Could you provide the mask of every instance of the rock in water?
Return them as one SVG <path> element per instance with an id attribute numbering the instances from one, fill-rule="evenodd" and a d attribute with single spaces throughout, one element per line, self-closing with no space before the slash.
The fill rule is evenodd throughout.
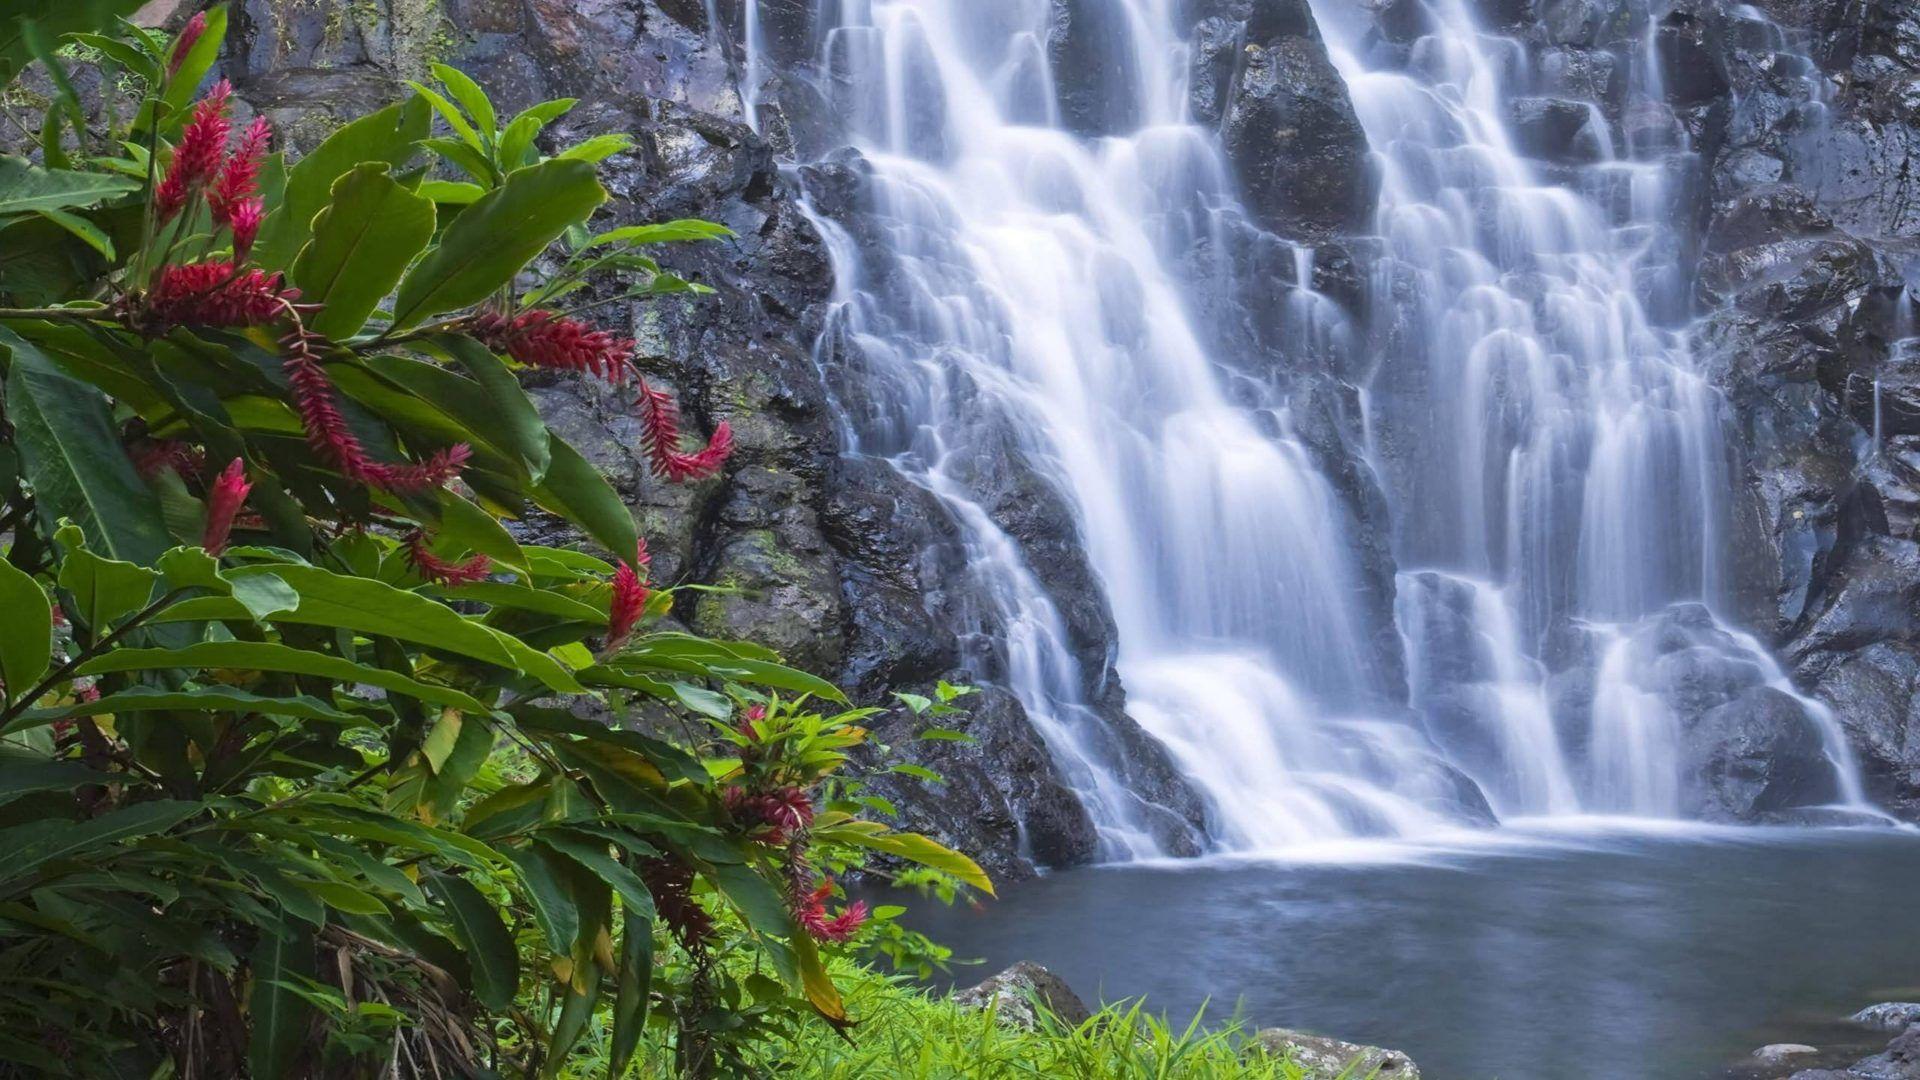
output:
<path id="1" fill-rule="evenodd" d="M 1752 1056 L 1762 1064 L 1777 1065 L 1796 1057 L 1818 1053 L 1818 1048 L 1808 1045 L 1791 1043 L 1768 1044 L 1754 1051 Z"/>
<path id="2" fill-rule="evenodd" d="M 954 994 L 953 1001 L 964 1008 L 981 1009 L 994 1008 L 997 1022 L 1023 1030 L 1033 1030 L 1040 1025 L 1040 1017 L 1036 1003 L 1054 1015 L 1064 1026 L 1077 1027 L 1090 1019 L 1090 1011 L 1064 980 L 1043 966 L 1029 961 L 1021 961 L 975 986 Z"/>
<path id="3" fill-rule="evenodd" d="M 1283 1028 L 1267 1028 L 1255 1033 L 1254 1042 L 1264 1051 L 1276 1057 L 1290 1056 L 1291 1062 L 1304 1068 L 1313 1080 L 1331 1080 L 1350 1068 L 1352 1076 L 1373 1077 L 1379 1080 L 1419 1080 L 1420 1072 L 1416 1064 L 1404 1053 L 1390 1049 L 1351 1043 Z"/>
<path id="4" fill-rule="evenodd" d="M 1878 1030 L 1891 1031 L 1904 1031 L 1909 1025 L 1920 1024 L 1920 1002 L 1885 1002 L 1870 1006 L 1852 1015 L 1849 1020 Z"/>

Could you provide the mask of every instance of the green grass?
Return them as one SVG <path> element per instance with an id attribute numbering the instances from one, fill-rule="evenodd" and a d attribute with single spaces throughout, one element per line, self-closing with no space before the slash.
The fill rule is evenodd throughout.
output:
<path id="1" fill-rule="evenodd" d="M 1244 1048 L 1249 1034 L 1236 1022 L 1215 1028 L 1203 1027 L 1198 1019 L 1184 1028 L 1173 1027 L 1137 1003 L 1110 1005 L 1077 1029 L 1053 1021 L 1032 1032 L 1001 1025 L 990 1012 L 964 1009 L 908 980 L 850 967 L 835 972 L 857 1024 L 844 1039 L 820 1024 L 812 1024 L 797 1038 L 768 1047 L 768 1073 L 791 1080 L 1034 1080 L 1368 1080 L 1349 1071 L 1336 1078 L 1311 1075 L 1294 1063 Z M 656 1063 L 633 1070 L 636 1077 L 665 1077 Z M 605 1076 L 602 1071 L 581 1070 L 577 1076 Z"/>

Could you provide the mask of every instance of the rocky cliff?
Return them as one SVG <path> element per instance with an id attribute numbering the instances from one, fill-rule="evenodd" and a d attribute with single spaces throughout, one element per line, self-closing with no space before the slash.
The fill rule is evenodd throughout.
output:
<path id="1" fill-rule="evenodd" d="M 949 779 L 938 789 L 903 782 L 889 790 L 911 825 L 944 834 L 1005 876 L 1092 857 L 1093 827 L 1013 695 L 995 688 L 1000 634 L 972 595 L 955 524 L 940 501 L 875 458 L 843 456 L 835 412 L 860 413 L 864 393 L 832 324 L 835 283 L 819 220 L 859 254 L 869 278 L 840 288 L 886 289 L 885 247 L 864 216 L 865 163 L 844 148 L 812 0 L 761 0 L 751 63 L 741 0 L 383 0 L 359 5 L 241 0 L 225 68 L 245 98 L 303 147 L 337 118 L 396 96 L 434 60 L 472 71 L 509 110 L 552 96 L 580 97 L 570 130 L 635 132 L 638 146 L 608 163 L 618 214 L 633 221 L 698 215 L 731 225 L 739 239 L 672 252 L 670 269 L 716 287 L 716 296 L 611 309 L 642 344 L 646 373 L 676 389 L 699 424 L 731 420 L 742 448 L 723 478 L 682 490 L 644 483 L 631 412 L 618 398 L 571 381 L 538 390 L 551 422 L 615 478 L 648 533 L 659 579 L 727 586 L 693 595 L 678 616 L 705 633 L 752 634 L 875 701 L 946 677 L 987 685 L 964 724 L 976 741 L 914 744 L 904 729 L 881 735 Z M 1595 113 L 1620 136 L 1671 138 L 1688 288 L 1667 291 L 1667 319 L 1696 318 L 1696 354 L 1728 398 L 1739 433 L 1737 574 L 1725 603 L 1776 647 L 1847 728 L 1876 798 L 1914 818 L 1920 807 L 1920 347 L 1892 355 L 1920 236 L 1920 16 L 1894 0 L 1672 0 L 1474 0 L 1483 24 L 1517 41 L 1512 132 L 1547 174 L 1592 157 Z M 1203 263 L 1232 271 L 1212 328 L 1254 383 L 1289 393 L 1293 426 L 1344 498 L 1362 547 L 1362 604 L 1384 706 L 1406 702 L 1404 659 L 1393 621 L 1394 571 L 1380 486 L 1360 459 L 1359 355 L 1392 353 L 1392 321 L 1369 317 L 1397 285 L 1375 279 L 1368 236 L 1376 182 L 1365 137 L 1305 0 L 1189 0 L 1191 115 L 1216 128 L 1251 220 L 1208 234 Z M 1060 495 L 1020 461 L 1011 435 L 984 442 L 970 471 L 982 505 L 1024 549 L 1067 623 L 1086 691 L 1170 850 L 1192 850 L 1206 810 L 1124 712 L 1124 689 L 1110 673 L 1114 628 Z M 1091 136 L 1128 126 L 1109 84 L 1138 74 L 1098 63 L 1105 4 L 1056 0 L 1046 47 L 1061 124 Z M 1371 46 L 1385 62 L 1411 62 L 1427 15 L 1422 0 L 1367 0 Z M 1701 749 L 1702 766 L 1737 775 L 1747 795 L 1795 777 L 1772 776 L 1765 725 Z M 1328 307 L 1330 324 L 1373 329 L 1364 349 L 1333 347 L 1263 313 L 1295 290 Z M 1665 100 L 1632 99 L 1621 72 L 1652 20 Z M 1289 240 L 1317 245 L 1303 282 Z M 1733 687 L 1703 714 L 1757 688 Z M 1772 715 L 1758 697 L 1735 711 Z"/>

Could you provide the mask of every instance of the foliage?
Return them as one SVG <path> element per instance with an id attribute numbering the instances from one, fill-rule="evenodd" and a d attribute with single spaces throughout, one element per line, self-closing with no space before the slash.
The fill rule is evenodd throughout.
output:
<path id="1" fill-rule="evenodd" d="M 1234 1022 L 1209 1030 L 1198 1019 L 1177 1028 L 1136 1001 L 1108 1005 L 1079 1026 L 1064 1024 L 1035 1002 L 1043 1026 L 1033 1031 L 1002 1024 L 990 1011 L 965 1008 L 902 980 L 836 963 L 831 969 L 845 987 L 847 1003 L 864 1018 L 857 1038 L 849 1041 L 817 1028 L 765 1045 L 766 1065 L 788 1080 L 859 1080 L 883 1076 L 895 1080 L 1032 1080 L 1039 1077 L 1080 1080 L 1369 1080 L 1353 1070 L 1338 1077 L 1314 1076 L 1292 1061 L 1277 1059 L 1250 1045 L 1243 1027 Z"/>
<path id="2" fill-rule="evenodd" d="M 272 153 L 264 120 L 235 133 L 225 83 L 198 97 L 226 18 L 215 8 L 171 41 L 123 22 L 117 35 L 75 35 L 139 102 L 107 131 L 71 100 L 49 111 L 39 164 L 0 155 L 0 244 L 35 257 L 1 257 L 0 360 L 5 389 L 0 465 L 0 850 L 0 1069 L 83 1076 L 554 1075 L 569 1068 L 589 1028 L 602 1071 L 619 1076 L 642 1051 L 693 1077 L 752 1067 L 758 1039 L 851 1022 L 826 958 L 875 949 L 920 967 L 945 957 L 882 913 L 836 902 L 835 874 L 877 858 L 921 865 L 917 879 L 991 889 L 967 858 L 862 816 L 874 803 L 844 769 L 871 713 L 759 646 L 671 630 L 672 589 L 651 587 L 632 515 L 579 453 L 547 428 L 515 377 L 528 366 L 561 367 L 634 387 L 650 460 L 661 482 L 695 482 L 723 469 L 733 444 L 723 421 L 705 446 L 686 445 L 672 399 L 632 370 L 633 344 L 553 306 L 614 275 L 614 299 L 696 290 L 637 249 L 727 234 L 704 222 L 591 230 L 605 198 L 594 163 L 625 144 L 605 137 L 544 154 L 535 137 L 572 102 L 546 102 L 501 124 L 481 89 L 449 68 L 407 100 L 346 125 L 295 163 Z M 598 551 L 522 544 L 504 522 L 534 509 L 570 522 Z M 556 246 L 558 273 L 528 290 L 522 272 Z"/>

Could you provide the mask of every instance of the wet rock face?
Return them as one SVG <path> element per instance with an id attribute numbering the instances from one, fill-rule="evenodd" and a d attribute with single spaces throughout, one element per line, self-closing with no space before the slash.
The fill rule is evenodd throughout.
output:
<path id="1" fill-rule="evenodd" d="M 1366 140 L 1345 87 L 1317 35 L 1281 32 L 1278 36 L 1255 36 L 1255 27 L 1283 30 L 1293 24 L 1283 17 L 1248 22 L 1245 53 L 1228 95 L 1221 128 L 1222 143 L 1257 222 L 1287 237 L 1312 241 L 1366 230 L 1374 209 L 1377 183 Z"/>
<path id="2" fill-rule="evenodd" d="M 1920 223 L 1912 180 L 1893 160 L 1911 161 L 1920 114 L 1920 39 L 1910 5 L 1868 3 L 1849 16 L 1836 5 L 1770 0 L 1753 7 L 1717 0 L 1676 3 L 1657 30 L 1671 107 L 1701 153 L 1709 181 L 1700 216 L 1694 351 L 1727 396 L 1742 467 L 1730 606 L 1786 656 L 1796 682 L 1828 703 L 1856 750 L 1872 799 L 1910 819 L 1920 810 L 1920 716 L 1912 708 L 1920 612 L 1911 583 L 1916 572 L 1918 445 L 1909 445 L 1908 418 L 1920 404 L 1920 372 L 1898 340 L 1913 321 L 1900 291 Z M 1740 799 L 1791 779 L 1761 774 L 1759 752 L 1769 741 L 1791 750 L 1759 710 L 1755 727 L 1730 738 L 1715 761 Z"/>
<path id="3" fill-rule="evenodd" d="M 1128 40 L 1124 9 L 1098 0 L 1053 0 L 1046 44 L 1056 89 L 1057 105 L 1062 124 L 1079 135 L 1093 136 L 1120 134 L 1139 125 L 1139 71 Z"/>

